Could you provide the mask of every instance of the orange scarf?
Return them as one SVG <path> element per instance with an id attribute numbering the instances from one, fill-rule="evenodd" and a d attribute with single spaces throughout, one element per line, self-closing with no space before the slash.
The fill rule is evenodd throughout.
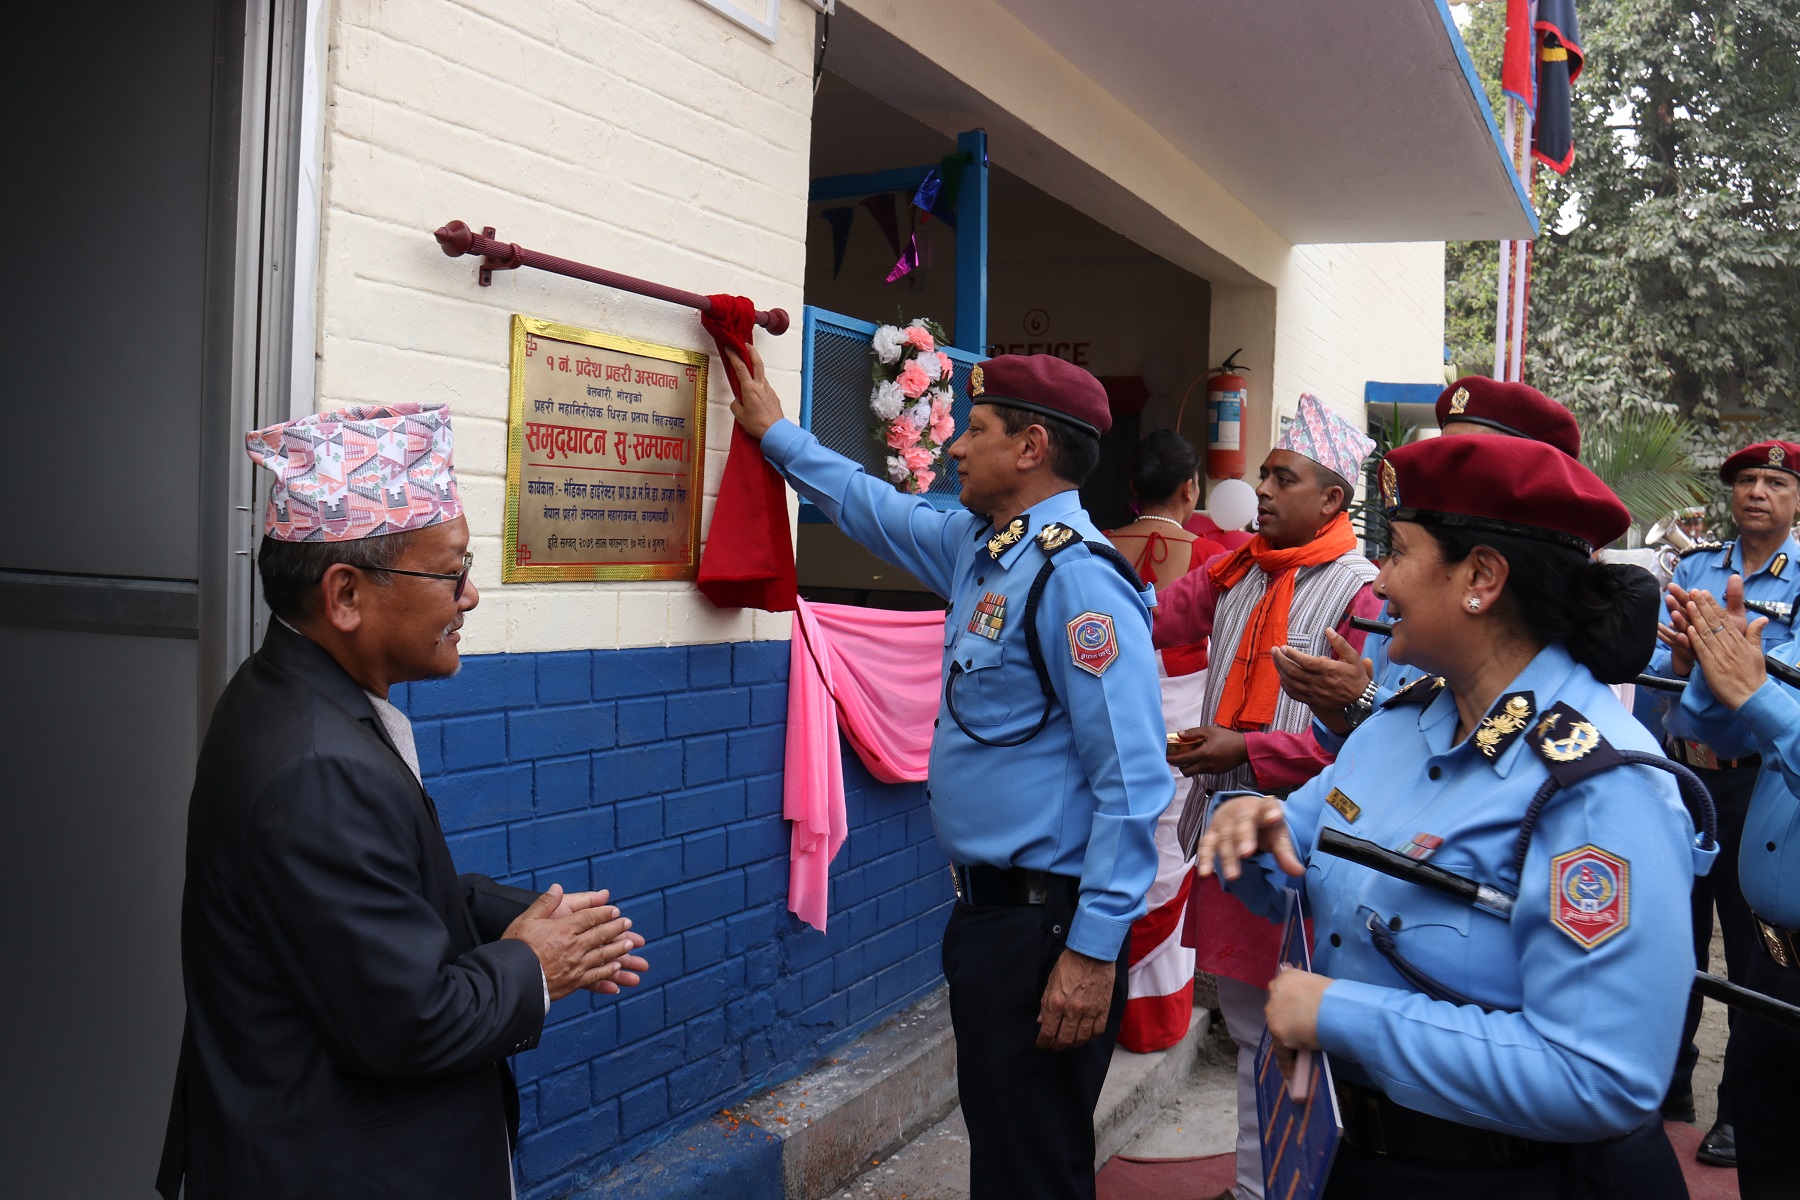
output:
<path id="1" fill-rule="evenodd" d="M 1346 513 L 1340 513 L 1306 545 L 1282 549 L 1273 547 L 1259 534 L 1232 553 L 1216 560 L 1207 570 L 1216 587 L 1222 591 L 1239 583 L 1254 566 L 1271 576 L 1267 588 L 1250 615 L 1232 659 L 1214 720 L 1220 726 L 1240 730 L 1260 730 L 1273 720 L 1281 685 L 1270 651 L 1288 641 L 1288 624 L 1297 568 L 1329 563 L 1356 548 L 1356 536 Z"/>

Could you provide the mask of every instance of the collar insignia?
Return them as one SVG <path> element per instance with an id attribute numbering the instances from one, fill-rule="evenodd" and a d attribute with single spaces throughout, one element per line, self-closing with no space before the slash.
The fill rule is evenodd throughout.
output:
<path id="1" fill-rule="evenodd" d="M 1053 522 L 1049 524 L 1038 534 L 1036 539 L 1041 549 L 1047 554 L 1055 553 L 1077 538 L 1076 530 L 1060 523 Z"/>
<path id="2" fill-rule="evenodd" d="M 1572 720 L 1566 727 L 1566 733 L 1561 738 L 1543 734 L 1540 749 L 1545 758 L 1556 763 L 1570 763 L 1584 758 L 1601 744 L 1601 737 L 1596 728 L 1587 720 Z"/>
<path id="3" fill-rule="evenodd" d="M 1449 414 L 1453 416 L 1464 414 L 1471 396 L 1466 388 L 1459 387 L 1452 395 L 1449 410 Z"/>
<path id="4" fill-rule="evenodd" d="M 1023 539 L 1029 527 L 1029 517 L 1021 516 L 1013 519 L 1006 528 L 995 533 L 987 540 L 986 547 L 991 557 L 997 560 L 1006 550 Z"/>
<path id="5" fill-rule="evenodd" d="M 985 389 L 984 370 L 979 364 L 972 368 L 969 381 L 969 392 L 972 397 L 983 396 Z"/>
<path id="6" fill-rule="evenodd" d="M 1389 508 L 1397 507 L 1399 503 L 1397 472 L 1391 463 L 1384 458 L 1379 467 L 1379 484 L 1383 506 Z"/>
<path id="7" fill-rule="evenodd" d="M 1405 686 L 1392 697 L 1383 703 L 1382 708 L 1413 706 L 1426 707 L 1445 686 L 1445 680 L 1438 676 L 1421 676 Z"/>
<path id="8" fill-rule="evenodd" d="M 1495 761 L 1511 742 L 1529 723 L 1534 711 L 1532 694 L 1527 692 L 1509 694 L 1497 701 L 1475 731 L 1473 739 L 1478 750 L 1490 761 Z"/>

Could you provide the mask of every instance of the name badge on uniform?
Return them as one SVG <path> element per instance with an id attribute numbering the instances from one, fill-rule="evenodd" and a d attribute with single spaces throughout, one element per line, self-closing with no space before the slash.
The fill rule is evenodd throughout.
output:
<path id="1" fill-rule="evenodd" d="M 967 628 L 969 632 L 977 633 L 991 640 L 998 640 L 1004 622 L 1007 598 L 1001 594 L 987 592 L 975 608 Z"/>
<path id="2" fill-rule="evenodd" d="M 1360 816 L 1360 807 L 1339 789 L 1334 787 L 1328 794 L 1326 798 L 1328 804 L 1335 810 L 1349 823 L 1354 823 Z"/>

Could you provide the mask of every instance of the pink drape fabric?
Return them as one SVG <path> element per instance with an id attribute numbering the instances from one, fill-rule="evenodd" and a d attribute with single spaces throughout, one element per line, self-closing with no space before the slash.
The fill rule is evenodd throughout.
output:
<path id="1" fill-rule="evenodd" d="M 933 721 L 937 709 L 945 616 L 941 611 L 901 612 L 810 602 L 798 602 L 791 647 L 784 781 L 784 814 L 791 822 L 789 909 L 802 920 L 823 932 L 828 922 L 828 867 L 848 833 L 839 738 L 840 729 L 872 776 L 888 784 L 926 779 Z"/>

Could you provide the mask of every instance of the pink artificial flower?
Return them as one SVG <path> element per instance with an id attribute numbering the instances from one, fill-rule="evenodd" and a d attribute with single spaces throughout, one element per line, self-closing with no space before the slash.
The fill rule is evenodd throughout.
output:
<path id="1" fill-rule="evenodd" d="M 941 352 L 938 352 L 937 357 L 941 365 L 940 376 L 941 379 L 947 379 L 951 378 L 953 370 L 953 362 L 949 357 Z"/>
<path id="2" fill-rule="evenodd" d="M 912 326 L 905 329 L 905 340 L 914 347 L 923 355 L 930 354 L 936 350 L 935 341 L 930 333 L 924 327 Z"/>
<path id="3" fill-rule="evenodd" d="M 929 434 L 932 440 L 942 445 L 948 444 L 955 435 L 955 425 L 950 403 L 943 401 L 933 403 Z"/>
<path id="4" fill-rule="evenodd" d="M 914 489 L 916 494 L 921 494 L 929 489 L 935 480 L 937 474 L 933 471 L 928 469 L 917 472 Z"/>
<path id="5" fill-rule="evenodd" d="M 901 456 L 908 468 L 916 474 L 929 471 L 933 465 L 936 456 L 934 452 L 919 446 L 912 446 L 901 450 Z"/>
<path id="6" fill-rule="evenodd" d="M 916 399 L 926 391 L 932 381 L 925 370 L 916 359 L 906 363 L 896 380 L 907 398 Z"/>
<path id="7" fill-rule="evenodd" d="M 917 444 L 919 432 L 903 412 L 889 424 L 886 438 L 887 446 L 898 451 L 904 451 Z"/>

